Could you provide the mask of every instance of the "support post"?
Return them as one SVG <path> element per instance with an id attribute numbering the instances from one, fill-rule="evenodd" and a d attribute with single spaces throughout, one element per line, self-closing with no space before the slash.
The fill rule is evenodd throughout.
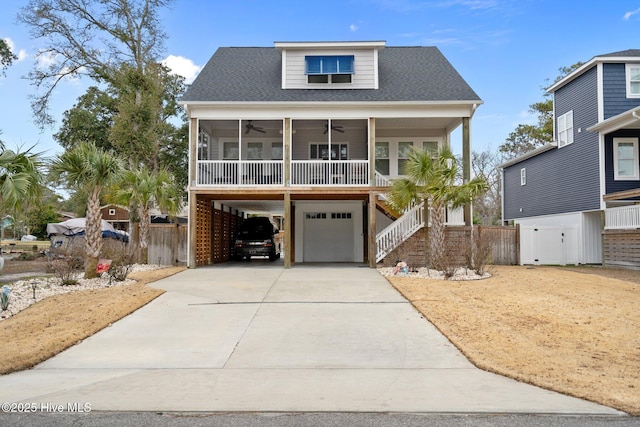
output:
<path id="1" fill-rule="evenodd" d="M 369 182 L 370 186 L 375 187 L 375 146 L 376 124 L 376 118 L 369 118 L 369 142 L 368 140 L 369 148 Z"/>
<path id="2" fill-rule="evenodd" d="M 376 268 L 376 256 L 377 252 L 376 237 L 376 193 L 372 189 L 369 193 L 369 199 L 368 220 L 369 224 L 368 233 L 368 252 L 369 268 Z"/>
<path id="3" fill-rule="evenodd" d="M 471 181 L 471 154 L 470 131 L 470 117 L 463 117 L 462 122 L 462 143 L 463 175 L 463 181 L 465 184 Z M 473 222 L 472 216 L 471 203 L 464 204 L 464 218 L 465 226 L 471 226 Z"/>
<path id="4" fill-rule="evenodd" d="M 283 156 L 284 162 L 283 167 L 283 171 L 284 187 L 290 187 L 291 171 L 291 158 L 290 151 L 292 130 L 291 129 L 291 118 L 284 118 L 283 145 Z M 286 215 L 284 219 L 287 219 Z"/>
<path id="5" fill-rule="evenodd" d="M 291 226 L 292 222 L 291 213 L 291 196 L 289 190 L 284 193 L 284 258 L 284 267 L 287 269 L 291 268 L 293 255 L 291 252 L 292 227 Z"/>
<path id="6" fill-rule="evenodd" d="M 197 219 L 197 194 L 193 189 L 197 184 L 197 177 L 196 173 L 197 167 L 197 153 L 198 123 L 198 119 L 192 118 L 190 121 L 189 168 L 189 212 L 188 223 L 187 268 L 196 268 L 196 263 Z"/>

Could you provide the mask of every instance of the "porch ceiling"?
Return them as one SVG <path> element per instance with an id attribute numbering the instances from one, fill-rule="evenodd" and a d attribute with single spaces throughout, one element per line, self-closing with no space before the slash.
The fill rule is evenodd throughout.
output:
<path id="1" fill-rule="evenodd" d="M 198 194 L 198 198 L 203 198 L 238 210 L 242 212 L 256 214 L 284 214 L 284 195 L 280 193 L 263 194 L 250 192 L 246 193 L 237 192 L 235 193 Z M 338 192 L 327 189 L 322 189 L 311 192 L 304 189 L 299 189 L 291 191 L 291 199 L 294 203 L 297 200 L 354 200 L 367 201 L 369 188 L 352 191 Z"/>
<path id="2" fill-rule="evenodd" d="M 388 129 L 452 129 L 458 126 L 461 122 L 461 117 L 419 117 L 415 118 L 407 117 L 401 117 L 397 118 L 376 118 L 376 128 L 381 130 Z M 234 120 L 200 120 L 200 127 L 212 135 L 216 129 L 225 129 L 238 131 L 238 121 Z M 269 134 L 281 135 L 282 127 L 282 120 L 253 120 L 252 123 L 256 126 L 261 128 Z M 366 128 L 367 124 L 366 119 L 332 119 L 332 125 L 342 126 L 346 129 L 351 129 Z M 322 128 L 323 124 L 327 120 L 321 119 L 314 120 L 306 119 L 293 119 L 293 129 L 305 129 Z M 249 121 L 243 120 L 243 126 Z"/>
<path id="3" fill-rule="evenodd" d="M 387 128 L 392 129 L 403 128 L 405 129 L 409 128 L 420 129 L 448 129 L 455 127 L 461 123 L 461 117 L 432 117 L 430 118 L 382 118 L 376 119 L 376 129 L 383 129 Z"/>

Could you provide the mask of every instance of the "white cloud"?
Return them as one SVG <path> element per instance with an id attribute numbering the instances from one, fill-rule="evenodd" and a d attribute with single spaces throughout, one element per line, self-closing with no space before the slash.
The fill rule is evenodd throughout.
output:
<path id="1" fill-rule="evenodd" d="M 360 28 L 357 25 L 353 24 L 351 24 L 350 27 L 349 26 L 351 32 L 355 32 Z"/>
<path id="2" fill-rule="evenodd" d="M 13 53 L 15 45 L 12 39 L 8 38 L 4 38 L 4 40 L 7 45 Z"/>
<path id="3" fill-rule="evenodd" d="M 629 20 L 631 16 L 635 15 L 636 14 L 640 13 L 640 8 L 637 9 L 632 11 L 630 11 L 626 12 L 623 17 L 624 20 Z"/>
<path id="4" fill-rule="evenodd" d="M 51 52 L 42 51 L 44 52 L 39 52 L 36 56 L 36 61 L 38 69 L 46 69 L 48 68 L 57 62 L 56 55 Z"/>
<path id="5" fill-rule="evenodd" d="M 192 83 L 195 78 L 198 74 L 202 68 L 202 67 L 195 65 L 192 60 L 179 56 L 170 55 L 162 61 L 162 64 L 169 68 L 172 72 L 181 76 L 185 78 L 185 83 L 188 84 Z"/>
<path id="6" fill-rule="evenodd" d="M 17 57 L 17 62 L 24 60 L 27 56 L 26 50 L 22 49 L 17 52 L 15 50 L 15 44 L 12 39 L 8 38 L 4 38 L 4 40 L 12 53 L 14 53 Z"/>

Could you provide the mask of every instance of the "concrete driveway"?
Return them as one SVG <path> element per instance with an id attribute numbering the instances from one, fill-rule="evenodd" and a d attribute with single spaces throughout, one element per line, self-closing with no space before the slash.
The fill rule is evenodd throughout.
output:
<path id="1" fill-rule="evenodd" d="M 0 401 L 60 405 L 88 403 L 92 410 L 134 411 L 314 411 L 506 413 L 621 414 L 612 409 L 531 386 L 476 369 L 375 270 L 354 265 L 334 266 L 299 265 L 285 271 L 280 263 L 255 262 L 235 263 L 186 271 L 153 284 L 168 292 L 138 311 L 31 370 L 0 377 Z"/>

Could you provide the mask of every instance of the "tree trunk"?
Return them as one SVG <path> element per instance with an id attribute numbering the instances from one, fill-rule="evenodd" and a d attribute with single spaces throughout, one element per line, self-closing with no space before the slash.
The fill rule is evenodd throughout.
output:
<path id="1" fill-rule="evenodd" d="M 143 264 L 148 264 L 148 247 L 149 235 L 150 221 L 149 208 L 143 207 L 140 211 L 140 258 L 141 256 L 140 262 Z"/>
<path id="2" fill-rule="evenodd" d="M 85 278 L 93 278 L 97 277 L 96 269 L 98 262 L 102 247 L 102 238 L 101 221 L 102 219 L 99 200 L 100 188 L 94 188 L 91 193 L 88 202 L 86 219 L 85 236 L 86 243 Z"/>
<path id="3" fill-rule="evenodd" d="M 445 235 L 444 212 L 444 206 L 442 202 L 434 202 L 432 205 L 430 235 L 430 251 L 432 264 L 438 269 L 441 269 L 443 257 L 446 257 L 445 244 Z"/>

